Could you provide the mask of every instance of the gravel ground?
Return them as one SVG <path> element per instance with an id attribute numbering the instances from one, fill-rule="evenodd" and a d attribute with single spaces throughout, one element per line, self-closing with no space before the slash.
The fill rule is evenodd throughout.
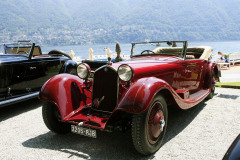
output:
<path id="1" fill-rule="evenodd" d="M 123 133 L 119 132 L 108 133 L 99 131 L 97 139 L 94 139 L 73 134 L 61 135 L 57 135 L 49 131 L 44 124 L 41 115 L 41 103 L 36 99 L 17 104 L 0 109 L 0 160 L 11 159 L 98 159 L 180 159 L 178 160 L 187 159 L 222 159 L 229 146 L 235 138 L 240 132 L 240 89 L 234 89 L 217 88 L 214 99 L 203 102 L 193 108 L 184 111 L 175 109 L 169 110 L 169 118 L 167 132 L 161 149 L 153 155 L 145 157 L 138 154 L 133 147 L 131 140 L 130 132 Z"/>

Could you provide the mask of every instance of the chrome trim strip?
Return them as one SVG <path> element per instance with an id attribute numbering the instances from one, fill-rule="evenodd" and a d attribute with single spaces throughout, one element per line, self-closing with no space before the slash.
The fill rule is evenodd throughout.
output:
<path id="1" fill-rule="evenodd" d="M 0 103 L 0 107 L 4 107 L 4 106 L 12 104 L 26 100 L 37 97 L 39 94 L 39 92 L 37 92 L 23 96 L 7 100 L 1 101 Z"/>
<path id="2" fill-rule="evenodd" d="M 103 66 L 102 66 L 95 70 L 95 72 L 105 67 L 107 67 L 111 69 L 112 69 L 112 70 L 117 72 L 117 70 L 113 67 L 109 65 L 105 65 Z"/>

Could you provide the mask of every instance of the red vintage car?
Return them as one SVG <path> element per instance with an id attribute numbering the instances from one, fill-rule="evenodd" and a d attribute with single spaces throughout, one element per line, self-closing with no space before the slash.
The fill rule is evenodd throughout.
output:
<path id="1" fill-rule="evenodd" d="M 41 100 L 45 102 L 42 109 L 43 119 L 47 127 L 52 131 L 59 134 L 71 132 L 95 138 L 97 137 L 97 130 L 110 131 L 117 129 L 124 131 L 129 128 L 131 132 L 134 146 L 139 153 L 146 155 L 154 153 L 159 149 L 166 130 L 168 118 L 168 105 L 175 105 L 184 110 L 195 106 L 206 98 L 213 98 L 215 87 L 215 82 L 219 80 L 220 72 L 216 64 L 209 60 L 212 51 L 210 47 L 191 47 L 187 48 L 187 41 L 159 41 L 155 42 L 132 43 L 131 56 L 130 60 L 114 63 L 110 62 L 92 72 L 89 64 L 83 63 L 79 64 L 77 68 L 78 76 L 67 74 L 60 74 L 53 77 L 43 85 L 39 96 Z"/>

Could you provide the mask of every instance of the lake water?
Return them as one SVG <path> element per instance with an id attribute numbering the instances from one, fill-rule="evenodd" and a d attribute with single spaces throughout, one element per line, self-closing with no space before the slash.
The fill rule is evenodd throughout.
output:
<path id="1" fill-rule="evenodd" d="M 105 52 L 104 48 L 109 47 L 113 54 L 114 52 L 115 54 L 115 48 L 116 44 L 95 44 L 91 45 L 84 45 L 64 46 L 41 46 L 43 52 L 47 53 L 51 50 L 55 49 L 64 51 L 65 53 L 69 53 L 72 48 L 73 52 L 74 50 L 75 56 L 82 56 L 80 57 L 84 59 L 88 58 L 89 48 L 91 48 L 94 50 L 93 54 L 105 54 Z M 188 44 L 188 46 L 209 46 L 213 48 L 213 52 L 214 54 L 220 51 L 224 53 L 233 53 L 240 52 L 240 41 L 232 41 L 212 42 L 193 42 L 189 41 Z M 120 44 L 122 53 L 125 54 L 130 54 L 131 44 Z"/>

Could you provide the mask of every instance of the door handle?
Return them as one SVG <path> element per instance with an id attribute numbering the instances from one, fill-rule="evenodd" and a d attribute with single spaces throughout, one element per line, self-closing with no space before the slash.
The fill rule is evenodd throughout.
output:
<path id="1" fill-rule="evenodd" d="M 36 67 L 30 67 L 30 70 L 32 70 L 36 69 Z"/>

